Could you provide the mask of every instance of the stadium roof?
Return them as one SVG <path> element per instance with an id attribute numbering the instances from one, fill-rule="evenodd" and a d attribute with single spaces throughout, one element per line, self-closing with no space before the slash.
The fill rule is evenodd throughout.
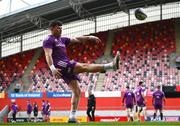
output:
<path id="1" fill-rule="evenodd" d="M 3 16 L 0 20 L 0 33 L 1 39 L 25 33 L 34 30 L 45 28 L 47 28 L 49 22 L 56 19 L 56 20 L 60 20 L 64 23 L 68 23 L 77 20 L 81 19 L 83 18 L 79 16 L 76 11 L 78 6 L 73 6 L 76 8 L 73 8 L 71 1 L 80 1 L 85 12 L 87 11 L 87 13 L 85 13 L 81 14 L 86 16 L 84 17 L 93 17 L 98 16 L 104 14 L 111 13 L 119 11 L 125 11 L 126 9 L 130 9 L 140 7 L 144 7 L 152 5 L 157 5 L 170 2 L 175 2 L 179 0 L 57 0 L 57 1 L 31 8 L 27 10 L 4 17 Z"/>

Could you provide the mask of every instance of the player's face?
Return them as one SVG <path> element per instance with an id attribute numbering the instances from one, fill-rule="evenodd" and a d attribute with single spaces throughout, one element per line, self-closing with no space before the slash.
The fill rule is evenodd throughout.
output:
<path id="1" fill-rule="evenodd" d="M 89 96 L 93 93 L 91 91 L 88 92 Z"/>
<path id="2" fill-rule="evenodd" d="M 57 36 L 61 36 L 62 30 L 62 26 L 60 26 L 56 25 L 56 26 L 52 28 L 52 33 Z"/>

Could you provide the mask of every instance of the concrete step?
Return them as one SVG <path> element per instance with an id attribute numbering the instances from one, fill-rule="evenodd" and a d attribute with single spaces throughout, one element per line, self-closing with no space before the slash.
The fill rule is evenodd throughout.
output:
<path id="1" fill-rule="evenodd" d="M 104 83 L 105 73 L 100 73 L 99 76 L 98 81 L 97 79 L 96 91 L 101 91 L 102 89 L 102 87 Z"/>
<path id="2" fill-rule="evenodd" d="M 30 82 L 29 77 L 29 75 L 31 71 L 35 65 L 40 56 L 41 56 L 42 52 L 42 48 L 38 48 L 40 49 L 37 49 L 32 59 L 24 73 L 23 78 L 22 76 L 22 81 L 24 85 L 23 86 L 23 91 L 27 91 L 27 90 L 29 87 Z"/>
<path id="3" fill-rule="evenodd" d="M 114 32 L 111 30 L 110 32 L 109 30 L 108 37 L 106 44 L 106 47 L 104 55 L 107 56 L 109 56 L 111 53 L 112 46 L 112 42 L 114 38 Z"/>

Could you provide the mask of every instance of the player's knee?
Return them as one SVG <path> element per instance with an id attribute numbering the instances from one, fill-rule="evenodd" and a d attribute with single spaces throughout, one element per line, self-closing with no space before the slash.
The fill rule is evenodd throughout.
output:
<path id="1" fill-rule="evenodd" d="M 81 70 L 83 71 L 87 71 L 88 69 L 88 65 L 87 64 L 83 64 L 82 66 L 81 64 Z"/>
<path id="2" fill-rule="evenodd" d="M 80 98 L 81 94 L 81 91 L 78 87 L 78 90 L 77 88 L 75 92 L 74 90 L 74 95 L 76 98 Z"/>
<path id="3" fill-rule="evenodd" d="M 82 96 L 81 95 L 81 91 L 79 87 L 77 91 L 78 93 L 78 97 Z"/>

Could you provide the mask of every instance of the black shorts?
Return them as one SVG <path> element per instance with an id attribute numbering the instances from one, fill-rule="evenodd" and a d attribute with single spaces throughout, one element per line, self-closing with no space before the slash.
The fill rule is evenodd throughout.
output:
<path id="1" fill-rule="evenodd" d="M 38 112 L 34 112 L 34 115 L 35 117 L 38 116 Z"/>
<path id="2" fill-rule="evenodd" d="M 155 109 L 158 110 L 156 109 L 162 110 L 162 106 L 163 108 L 162 104 L 154 104 L 154 109 Z"/>
<path id="3" fill-rule="evenodd" d="M 129 109 L 131 109 L 132 110 L 134 106 L 135 105 L 130 104 L 126 104 L 126 108 Z"/>

